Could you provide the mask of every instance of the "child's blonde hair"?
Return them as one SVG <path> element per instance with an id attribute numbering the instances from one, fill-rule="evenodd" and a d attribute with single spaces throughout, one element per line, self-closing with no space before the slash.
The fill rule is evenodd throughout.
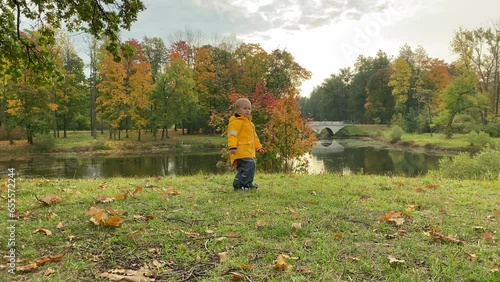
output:
<path id="1" fill-rule="evenodd" d="M 251 103 L 249 99 L 245 98 L 239 98 L 235 103 L 235 108 L 237 109 L 247 104 L 251 106 Z"/>

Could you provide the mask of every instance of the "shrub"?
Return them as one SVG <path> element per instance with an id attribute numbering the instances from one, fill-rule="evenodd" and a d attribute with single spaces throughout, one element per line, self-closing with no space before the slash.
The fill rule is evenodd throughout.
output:
<path id="1" fill-rule="evenodd" d="M 478 133 L 475 131 L 471 131 L 467 136 L 467 140 L 470 142 L 471 146 L 479 147 L 481 148 L 486 146 L 491 143 L 491 138 L 488 133 L 482 131 Z"/>
<path id="2" fill-rule="evenodd" d="M 491 180 L 500 180 L 500 150 L 487 147 L 476 155 L 472 155 L 462 152 L 455 156 L 441 159 L 439 163 L 439 174 L 445 177 L 460 179 L 471 179 L 478 180 L 482 179 Z"/>
<path id="3" fill-rule="evenodd" d="M 496 138 L 500 138 L 500 121 L 495 121 L 497 122 L 491 122 L 484 126 L 483 131 L 487 133 L 492 137 Z"/>
<path id="4" fill-rule="evenodd" d="M 55 138 L 50 134 L 45 134 L 43 135 L 37 136 L 35 141 L 34 142 L 34 150 L 36 151 L 43 152 L 47 152 L 55 148 Z"/>
<path id="5" fill-rule="evenodd" d="M 390 141 L 392 142 L 396 142 L 400 140 L 401 140 L 401 136 L 403 135 L 404 131 L 400 126 L 396 125 L 394 126 L 393 126 L 390 132 Z"/>

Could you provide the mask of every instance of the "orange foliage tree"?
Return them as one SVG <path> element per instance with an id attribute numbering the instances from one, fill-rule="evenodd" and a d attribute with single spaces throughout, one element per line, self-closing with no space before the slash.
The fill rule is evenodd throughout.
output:
<path id="1" fill-rule="evenodd" d="M 269 120 L 264 126 L 261 136 L 261 140 L 267 153 L 263 161 L 265 168 L 287 172 L 296 171 L 304 167 L 307 162 L 304 157 L 305 154 L 310 152 L 316 141 L 315 135 L 311 128 L 306 124 L 307 120 L 302 117 L 299 107 L 299 96 L 296 88 L 291 88 L 287 93 L 279 98 L 268 108 Z"/>

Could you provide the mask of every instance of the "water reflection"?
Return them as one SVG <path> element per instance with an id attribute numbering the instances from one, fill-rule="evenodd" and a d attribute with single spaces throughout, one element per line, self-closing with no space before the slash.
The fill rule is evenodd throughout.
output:
<path id="1" fill-rule="evenodd" d="M 0 167 L 14 167 L 20 176 L 28 178 L 35 177 L 58 178 L 101 178 L 122 176 L 127 177 L 159 176 L 170 175 L 192 175 L 200 172 L 211 173 L 216 173 L 221 172 L 217 169 L 216 164 L 220 159 L 220 152 L 209 153 L 169 155 L 112 156 L 66 157 L 39 156 L 20 158 L 16 158 L 0 161 Z"/>
<path id="2" fill-rule="evenodd" d="M 390 174 L 410 176 L 424 175 L 430 170 L 438 169 L 439 160 L 441 156 L 427 154 L 423 152 L 417 152 L 397 150 L 379 149 L 370 147 L 345 148 L 335 140 L 331 145 L 325 146 L 324 142 L 320 142 L 313 148 L 312 153 L 308 155 L 309 161 L 309 173 L 316 173 L 335 172 L 346 173 L 385 174 Z"/>
<path id="3" fill-rule="evenodd" d="M 214 152 L 171 155 L 163 154 L 132 156 L 77 156 L 73 157 L 35 156 L 6 159 L 0 159 L 0 170 L 5 171 L 11 167 L 15 168 L 20 177 L 73 178 L 101 178 L 121 176 L 126 177 L 136 177 L 175 175 L 192 175 L 200 172 L 207 173 L 220 173 L 225 171 L 216 167 L 217 162 L 222 159 L 219 151 Z M 399 150 L 380 149 L 369 147 L 345 147 L 335 140 L 319 142 L 307 156 L 309 160 L 309 172 L 314 174 L 319 173 L 338 173 L 391 174 L 411 176 L 424 175 L 430 170 L 437 169 L 441 156 L 431 155 L 420 152 L 403 151 Z"/>

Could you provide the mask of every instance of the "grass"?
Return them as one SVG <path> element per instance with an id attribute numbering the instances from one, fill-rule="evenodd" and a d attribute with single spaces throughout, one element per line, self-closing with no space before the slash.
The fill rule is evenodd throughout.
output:
<path id="1" fill-rule="evenodd" d="M 84 180 L 17 179 L 15 196 L 19 218 L 16 224 L 16 253 L 19 267 L 47 256 L 64 255 L 60 259 L 45 263 L 28 272 L 18 271 L 14 277 L 4 269 L 0 272 L 0 281 L 109 281 L 99 276 L 123 273 L 127 270 L 147 270 L 156 281 L 293 281 L 500 281 L 500 250 L 497 239 L 500 214 L 500 182 L 441 179 L 435 176 L 413 178 L 355 175 L 288 175 L 259 173 L 256 178 L 261 187 L 258 191 L 234 192 L 230 186 L 233 175 L 198 175 L 190 177 L 141 178 L 123 178 Z M 123 211 L 119 217 L 124 220 L 121 226 L 111 227 L 93 224 L 86 212 L 94 203 L 99 209 Z M 113 198 L 120 194 L 134 191 L 139 186 L 144 188 L 133 196 L 104 203 L 95 200 L 99 195 Z M 0 225 L 2 239 L 7 237 L 7 212 L 5 207 Z M 63 199 L 49 205 L 37 201 L 49 195 L 58 195 Z M 277 270 L 275 261 L 280 254 L 286 257 L 279 265 L 287 270 Z M 33 231 L 41 228 L 50 230 L 53 235 Z M 387 215 L 390 211 L 401 212 L 400 217 Z M 5 184 L 0 195 L 7 199 Z M 2 249 L 6 255 L 9 249 L 4 242 Z M 380 222 L 384 215 L 390 220 Z M 55 227 L 61 222 L 62 228 Z"/>

